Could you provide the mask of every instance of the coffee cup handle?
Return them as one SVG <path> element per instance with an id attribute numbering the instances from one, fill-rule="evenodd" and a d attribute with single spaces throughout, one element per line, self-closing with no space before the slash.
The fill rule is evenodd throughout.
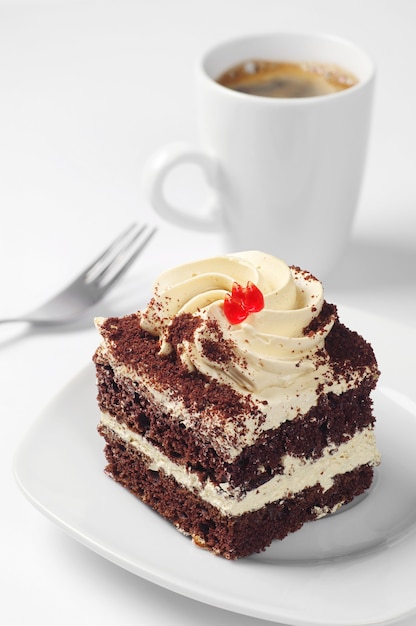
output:
<path id="1" fill-rule="evenodd" d="M 183 144 L 172 144 L 163 147 L 152 156 L 146 165 L 143 178 L 145 191 L 151 205 L 158 215 L 178 226 L 205 232 L 218 232 L 222 226 L 222 211 L 218 197 L 219 183 L 219 165 L 216 159 L 199 149 Z M 203 206 L 193 213 L 171 203 L 165 193 L 165 181 L 169 173 L 177 166 L 188 163 L 200 166 L 210 189 L 210 193 Z"/>

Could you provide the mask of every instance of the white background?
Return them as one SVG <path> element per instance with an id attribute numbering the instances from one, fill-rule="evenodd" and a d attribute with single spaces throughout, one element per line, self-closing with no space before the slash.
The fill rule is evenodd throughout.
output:
<path id="1" fill-rule="evenodd" d="M 350 245 L 340 267 L 326 283 L 327 299 L 374 313 L 387 321 L 409 326 L 409 345 L 402 350 L 415 349 L 414 314 L 416 299 L 416 133 L 415 42 L 416 4 L 410 0 L 239 0 L 34 1 L 0 3 L 0 318 L 35 307 L 72 277 L 123 227 L 134 220 L 157 222 L 144 197 L 141 175 L 148 156 L 165 142 L 181 140 L 197 142 L 193 85 L 194 61 L 199 54 L 214 43 L 234 35 L 277 30 L 326 31 L 354 40 L 373 56 L 379 69 L 367 171 Z M 123 314 L 140 308 L 149 299 L 151 283 L 159 271 L 178 263 L 217 253 L 219 245 L 216 237 L 189 234 L 162 223 L 157 238 L 122 282 L 89 317 L 67 330 L 40 332 L 17 326 L 0 327 L 1 510 L 0 609 L 8 624 L 26 624 L 36 620 L 47 626 L 59 624 L 174 624 L 207 626 L 216 623 L 245 626 L 259 626 L 265 622 L 206 606 L 161 589 L 122 570 L 73 541 L 31 507 L 17 489 L 12 473 L 13 454 L 18 442 L 52 396 L 89 361 L 98 341 L 91 323 L 92 314 Z M 171 192 L 192 207 L 204 192 L 194 172 L 186 171 L 171 180 Z M 416 619 L 409 618 L 401 624 L 414 625 Z"/>

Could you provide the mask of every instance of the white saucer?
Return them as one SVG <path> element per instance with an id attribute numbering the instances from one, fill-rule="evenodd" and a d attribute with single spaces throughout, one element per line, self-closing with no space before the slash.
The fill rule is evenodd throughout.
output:
<path id="1" fill-rule="evenodd" d="M 88 366 L 56 397 L 34 424 L 19 447 L 15 459 L 15 475 L 22 490 L 32 503 L 77 540 L 127 570 L 176 592 L 219 607 L 263 619 L 301 626 L 384 624 L 416 611 L 416 596 L 414 578 L 416 558 L 416 390 L 409 386 L 412 355 L 405 356 L 406 347 L 416 345 L 415 332 L 346 308 L 341 319 L 371 340 L 384 373 L 374 397 L 377 420 L 376 434 L 382 458 L 373 486 L 367 495 L 335 515 L 308 524 L 282 542 L 275 542 L 263 553 L 235 562 L 230 562 L 199 549 L 166 522 L 104 474 L 103 441 L 96 432 L 98 414 L 93 365 Z"/>

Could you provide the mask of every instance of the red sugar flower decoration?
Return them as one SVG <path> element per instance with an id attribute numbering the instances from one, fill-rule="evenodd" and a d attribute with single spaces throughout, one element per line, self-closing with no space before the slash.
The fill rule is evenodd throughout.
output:
<path id="1" fill-rule="evenodd" d="M 259 312 L 264 308 L 264 298 L 262 292 L 250 280 L 245 288 L 236 282 L 233 284 L 231 294 L 226 294 L 224 301 L 224 313 L 226 317 L 231 324 L 238 324 L 244 321 L 250 313 Z"/>

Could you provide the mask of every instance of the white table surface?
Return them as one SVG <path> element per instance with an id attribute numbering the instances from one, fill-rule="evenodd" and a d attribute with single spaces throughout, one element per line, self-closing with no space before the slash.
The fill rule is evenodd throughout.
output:
<path id="1" fill-rule="evenodd" d="M 351 242 L 341 266 L 326 283 L 327 298 L 411 327 L 407 349 L 415 351 L 416 259 L 416 122 L 415 42 L 416 4 L 409 0 L 230 0 L 42 1 L 0 3 L 0 318 L 30 309 L 65 283 L 110 241 L 115 231 L 134 220 L 157 221 L 145 201 L 140 174 L 150 153 L 167 141 L 196 141 L 193 89 L 193 63 L 196 56 L 215 41 L 251 31 L 292 30 L 328 31 L 357 41 L 375 58 L 379 70 L 368 166 Z M 207 606 L 155 586 L 115 566 L 69 538 L 29 504 L 16 486 L 11 469 L 15 447 L 47 403 L 90 359 L 98 340 L 90 319 L 95 314 L 123 314 L 140 308 L 150 296 L 150 286 L 158 272 L 172 265 L 219 252 L 218 237 L 197 235 L 162 224 L 157 238 L 117 288 L 87 318 L 72 328 L 39 332 L 17 325 L 0 326 L 1 502 L 0 616 L 3 624 L 41 623 L 45 626 L 90 624 L 127 626 L 137 624 L 206 626 L 217 623 L 244 626 L 260 626 L 266 622 Z M 184 174 L 172 180 L 172 192 L 185 203 L 197 202 L 202 190 Z M 406 617 L 400 624 L 415 625 L 416 617 Z"/>

